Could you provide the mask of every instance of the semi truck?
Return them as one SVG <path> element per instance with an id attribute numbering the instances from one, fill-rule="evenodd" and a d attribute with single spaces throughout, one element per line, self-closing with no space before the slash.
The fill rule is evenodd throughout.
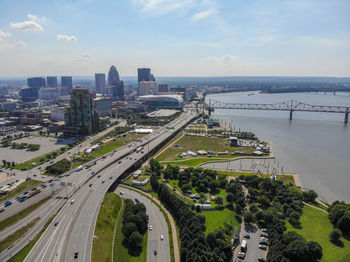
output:
<path id="1" fill-rule="evenodd" d="M 40 189 L 36 189 L 34 190 L 29 193 L 29 197 L 31 197 L 41 192 L 41 190 Z"/>

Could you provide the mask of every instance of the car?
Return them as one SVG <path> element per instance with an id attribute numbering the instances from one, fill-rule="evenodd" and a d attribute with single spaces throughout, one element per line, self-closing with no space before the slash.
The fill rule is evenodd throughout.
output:
<path id="1" fill-rule="evenodd" d="M 267 250 L 267 246 L 259 244 L 259 248 L 265 250 Z"/>
<path id="2" fill-rule="evenodd" d="M 11 201 L 7 201 L 4 203 L 4 207 L 10 206 L 12 203 Z"/>
<path id="3" fill-rule="evenodd" d="M 150 224 L 149 229 L 151 232 L 152 230 L 152 226 Z"/>
<path id="4" fill-rule="evenodd" d="M 51 164 L 55 162 L 53 161 L 48 162 Z"/>
<path id="5" fill-rule="evenodd" d="M 38 188 L 35 187 L 30 190 L 33 191 L 34 191 Z"/>
<path id="6" fill-rule="evenodd" d="M 92 187 L 93 184 L 89 184 L 89 187 Z"/>
<path id="7" fill-rule="evenodd" d="M 35 174 L 32 176 L 37 177 L 37 175 Z"/>
<path id="8" fill-rule="evenodd" d="M 162 234 L 160 237 L 161 240 L 164 240 L 164 236 Z"/>
<path id="9" fill-rule="evenodd" d="M 97 178 L 100 178 L 101 176 L 102 175 L 98 175 Z"/>
<path id="10" fill-rule="evenodd" d="M 265 262 L 265 259 L 261 257 L 259 257 L 258 260 L 258 262 Z"/>
<path id="11" fill-rule="evenodd" d="M 244 237 L 244 238 L 249 239 L 250 239 L 250 235 L 249 234 L 245 234 Z"/>
<path id="12" fill-rule="evenodd" d="M 103 179 L 102 184 L 106 182 L 104 181 Z"/>
<path id="13" fill-rule="evenodd" d="M 138 198 L 135 198 L 135 202 L 140 202 Z"/>
<path id="14" fill-rule="evenodd" d="M 6 209 L 2 208 L 0 209 L 0 213 L 4 212 L 5 210 Z"/>
<path id="15" fill-rule="evenodd" d="M 120 191 L 120 195 L 124 195 L 124 192 L 122 191 Z"/>
<path id="16" fill-rule="evenodd" d="M 92 171 L 91 174 L 94 175 L 95 173 L 95 171 Z"/>
<path id="17" fill-rule="evenodd" d="M 267 232 L 267 229 L 265 228 L 261 228 L 261 231 L 265 233 Z"/>
<path id="18" fill-rule="evenodd" d="M 54 226 L 57 226 L 59 222 L 57 220 L 54 224 Z"/>
<path id="19" fill-rule="evenodd" d="M 119 160 L 121 161 L 118 161 L 118 165 L 119 164 L 123 161 Z"/>
<path id="20" fill-rule="evenodd" d="M 261 233 L 260 236 L 260 237 L 264 237 L 267 238 L 268 236 L 269 235 L 265 233 Z"/>
<path id="21" fill-rule="evenodd" d="M 238 258 L 243 259 L 245 258 L 245 253 L 243 252 L 238 252 Z"/>
<path id="22" fill-rule="evenodd" d="M 74 204 L 75 200 L 73 198 L 71 201 L 71 204 Z"/>
<path id="23" fill-rule="evenodd" d="M 74 258 L 77 259 L 79 254 L 79 251 L 75 251 L 74 254 Z"/>
<path id="24" fill-rule="evenodd" d="M 154 255 L 157 255 L 157 251 L 158 250 L 154 249 Z"/>

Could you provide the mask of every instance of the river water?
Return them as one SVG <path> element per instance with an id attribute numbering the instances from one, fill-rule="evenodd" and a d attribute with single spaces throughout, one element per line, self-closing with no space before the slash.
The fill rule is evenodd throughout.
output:
<path id="1" fill-rule="evenodd" d="M 293 112 L 293 120 L 289 122 L 289 111 L 261 111 L 217 109 L 211 114 L 234 128 L 255 133 L 260 140 L 271 142 L 276 156 L 276 162 L 283 167 L 284 172 L 298 173 L 304 188 L 313 189 L 317 192 L 319 196 L 330 203 L 336 200 L 342 200 L 350 202 L 350 123 L 344 126 L 344 114 L 333 113 Z M 350 106 L 350 97 L 349 93 L 326 94 L 322 93 L 295 93 L 273 94 L 260 94 L 256 92 L 239 92 L 210 95 L 205 100 L 212 99 L 223 102 L 240 103 L 276 103 L 286 101 L 291 99 L 310 104 Z"/>

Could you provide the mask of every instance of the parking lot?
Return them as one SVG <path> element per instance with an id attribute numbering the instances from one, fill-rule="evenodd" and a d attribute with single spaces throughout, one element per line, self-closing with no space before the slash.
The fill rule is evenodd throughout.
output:
<path id="1" fill-rule="evenodd" d="M 74 142 L 74 139 L 59 139 L 48 137 L 33 136 L 29 137 L 16 140 L 12 141 L 18 143 L 40 144 L 40 149 L 36 151 L 28 151 L 25 149 L 19 150 L 21 149 L 11 149 L 11 147 L 1 147 L 0 154 L 0 160 L 6 160 L 11 162 L 13 161 L 17 163 L 21 163 L 36 157 L 52 151 L 60 148 L 70 143 Z"/>
<path id="2" fill-rule="evenodd" d="M 267 234 L 263 232 L 259 228 L 255 227 L 257 226 L 245 225 L 241 233 L 241 238 L 240 242 L 242 243 L 243 238 L 247 241 L 247 249 L 246 254 L 244 260 L 236 259 L 236 261 L 242 261 L 253 262 L 258 261 L 259 258 L 266 258 L 266 255 L 267 251 L 259 248 L 260 236 L 262 234 Z M 244 235 L 249 235 L 249 240 L 248 238 L 244 238 Z M 240 249 L 240 247 L 237 248 Z"/>

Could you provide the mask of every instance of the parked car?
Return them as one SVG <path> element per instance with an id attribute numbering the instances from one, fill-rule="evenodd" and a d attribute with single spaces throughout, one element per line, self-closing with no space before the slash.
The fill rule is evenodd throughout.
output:
<path id="1" fill-rule="evenodd" d="M 0 213 L 4 212 L 5 210 L 6 209 L 2 208 L 0 209 Z"/>
<path id="2" fill-rule="evenodd" d="M 135 198 L 135 202 L 140 202 L 138 198 Z"/>
<path id="3" fill-rule="evenodd" d="M 259 244 L 259 248 L 265 250 L 267 250 L 267 246 L 265 245 L 263 245 Z"/>
<path id="4" fill-rule="evenodd" d="M 267 229 L 265 228 L 261 228 L 261 231 L 265 233 L 267 232 Z"/>
<path id="5" fill-rule="evenodd" d="M 261 257 L 259 257 L 258 260 L 258 262 L 265 262 L 265 259 Z"/>
<path id="6" fill-rule="evenodd" d="M 238 252 L 238 258 L 243 259 L 245 258 L 245 253 L 243 252 Z"/>
<path id="7" fill-rule="evenodd" d="M 250 235 L 249 234 L 245 234 L 244 237 L 244 238 L 249 239 L 250 239 Z"/>

